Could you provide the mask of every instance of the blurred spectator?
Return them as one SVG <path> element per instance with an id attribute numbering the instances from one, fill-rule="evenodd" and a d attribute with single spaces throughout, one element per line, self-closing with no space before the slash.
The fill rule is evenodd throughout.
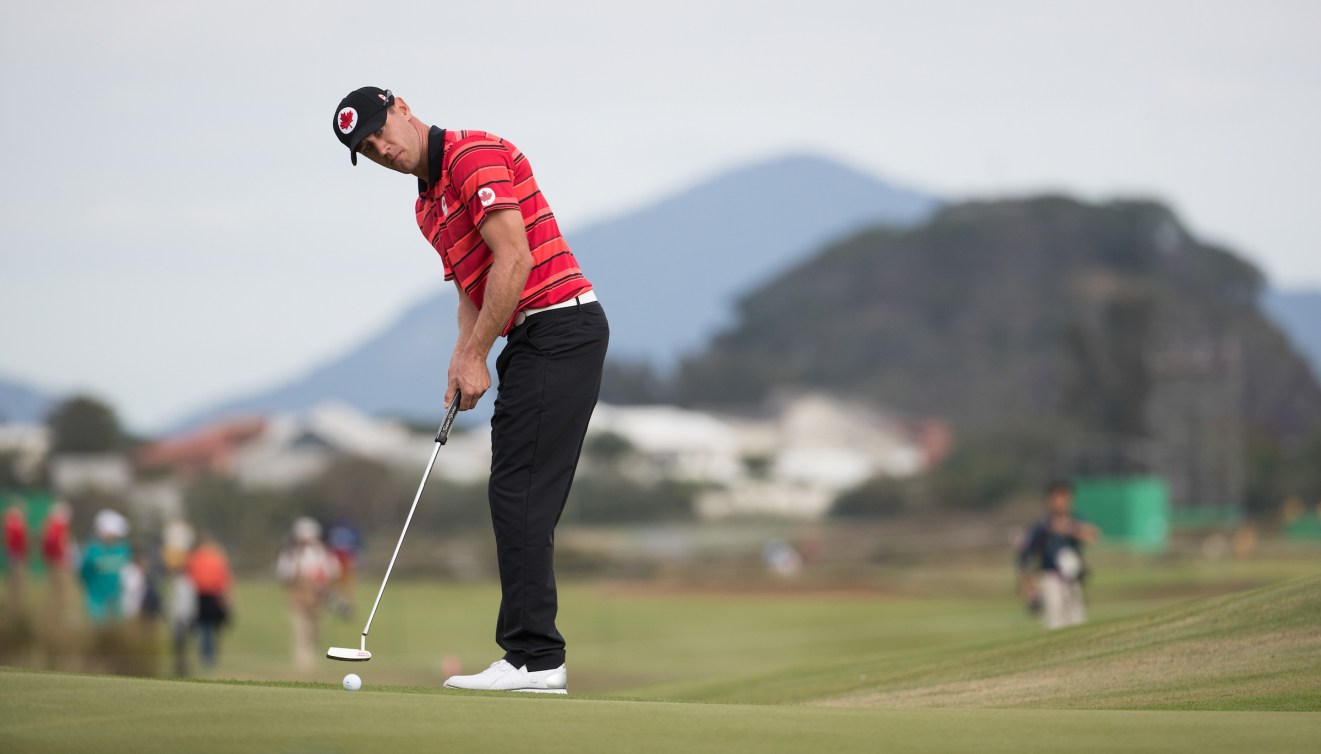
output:
<path id="1" fill-rule="evenodd" d="M 1033 609 L 1039 609 L 1044 627 L 1054 629 L 1082 623 L 1085 619 L 1085 604 L 1083 587 L 1087 573 L 1082 558 L 1083 545 L 1094 541 L 1101 535 L 1098 528 L 1073 514 L 1073 487 L 1069 481 L 1055 481 L 1047 487 L 1047 515 L 1031 527 L 1018 554 L 1021 593 Z"/>
<path id="2" fill-rule="evenodd" d="M 339 575 L 334 584 L 334 589 L 331 596 L 331 608 L 338 615 L 345 618 L 352 614 L 353 606 L 353 587 L 357 560 L 361 551 L 361 535 L 357 526 L 347 519 L 341 517 L 330 529 L 327 537 L 330 550 L 336 559 L 339 567 Z"/>
<path id="3" fill-rule="evenodd" d="M 147 579 L 146 572 L 142 565 L 143 560 L 140 552 L 135 552 L 129 561 L 123 567 L 120 572 L 120 615 L 126 619 L 133 619 L 138 616 L 145 596 Z"/>
<path id="4" fill-rule="evenodd" d="M 232 575 L 227 557 L 217 543 L 207 535 L 202 535 L 187 561 L 186 570 L 197 596 L 196 623 L 199 635 L 199 656 L 201 664 L 206 667 L 214 666 L 218 653 L 218 633 L 230 621 L 232 608 L 230 597 Z"/>
<path id="5" fill-rule="evenodd" d="M 140 551 L 135 551 L 131 561 L 121 570 L 121 613 L 127 619 L 137 619 L 145 628 L 153 625 L 161 610 L 161 600 L 156 585 L 156 580 L 146 556 Z"/>
<path id="6" fill-rule="evenodd" d="M 339 569 L 338 561 L 321 542 L 321 527 L 314 519 L 302 517 L 294 522 L 292 529 L 292 543 L 281 552 L 277 564 L 277 574 L 289 590 L 290 614 L 295 666 L 304 669 L 312 667 L 319 652 L 318 630 L 321 612 L 331 586 L 338 577 Z"/>
<path id="7" fill-rule="evenodd" d="M 103 508 L 94 519 L 95 539 L 86 548 L 79 571 L 85 593 L 88 615 L 93 624 L 103 624 L 117 620 L 121 616 L 122 595 L 120 573 L 131 560 L 131 550 L 125 539 L 129 531 L 127 518 L 115 511 Z"/>
<path id="8" fill-rule="evenodd" d="M 73 565 L 77 560 L 70 535 L 71 508 L 67 502 L 59 501 L 48 512 L 43 527 L 41 549 L 47 575 L 49 608 L 51 619 L 59 624 L 70 618 L 69 595 L 72 591 Z"/>
<path id="9" fill-rule="evenodd" d="M 19 614 L 25 611 L 25 583 L 27 575 L 28 535 L 26 517 L 22 507 L 16 504 L 6 509 L 4 518 L 5 544 L 8 565 L 7 578 L 7 587 L 8 609 L 14 614 Z"/>
<path id="10" fill-rule="evenodd" d="M 791 578 L 799 575 L 803 566 L 803 560 L 800 554 L 792 545 L 777 539 L 767 543 L 763 549 L 763 560 L 770 572 L 780 577 Z"/>
<path id="11" fill-rule="evenodd" d="M 195 624 L 197 615 L 197 593 L 186 569 L 188 558 L 196 539 L 193 529 L 187 522 L 175 519 L 166 523 L 162 533 L 162 548 L 161 559 L 167 575 L 168 589 L 165 611 L 168 621 L 176 676 L 182 677 L 188 675 L 188 638 Z"/>

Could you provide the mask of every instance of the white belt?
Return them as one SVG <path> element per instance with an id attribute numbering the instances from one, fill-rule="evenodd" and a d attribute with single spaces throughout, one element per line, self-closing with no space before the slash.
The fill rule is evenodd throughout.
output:
<path id="1" fill-rule="evenodd" d="M 524 323 L 529 316 L 552 310 L 596 302 L 598 299 L 593 289 L 574 298 L 555 304 L 544 307 L 524 309 L 518 312 L 513 325 L 516 327 Z"/>

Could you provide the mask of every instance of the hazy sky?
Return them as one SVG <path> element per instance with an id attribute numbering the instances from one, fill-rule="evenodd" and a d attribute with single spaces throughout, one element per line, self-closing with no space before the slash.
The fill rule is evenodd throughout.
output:
<path id="1" fill-rule="evenodd" d="M 353 169 L 329 125 L 334 106 L 349 89 L 368 84 L 392 88 L 428 123 L 490 130 L 509 138 L 530 155 L 542 186 L 569 232 L 734 166 L 793 151 L 820 153 L 885 178 L 952 197 L 1062 190 L 1093 198 L 1140 194 L 1168 200 L 1200 236 L 1230 244 L 1259 264 L 1280 288 L 1320 286 L 1321 64 L 1318 2 L 1070 2 L 1063 0 L 875 2 L 464 2 L 45 2 L 5 2 L 0 29 L 1 136 L 7 145 L 0 211 L 0 372 L 52 391 L 87 388 L 111 401 L 134 427 L 148 430 L 212 400 L 295 376 L 379 327 L 419 297 L 443 288 L 440 266 L 412 223 L 413 180 L 365 164 Z"/>

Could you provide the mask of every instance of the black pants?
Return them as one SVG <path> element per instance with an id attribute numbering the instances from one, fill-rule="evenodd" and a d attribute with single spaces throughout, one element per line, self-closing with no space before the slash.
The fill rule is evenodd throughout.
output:
<path id="1" fill-rule="evenodd" d="M 536 313 L 512 331 L 497 361 L 498 389 L 492 421 L 492 466 L 488 491 L 497 548 L 502 595 L 495 636 L 509 663 L 535 671 L 555 668 L 565 662 L 565 640 L 556 628 L 557 597 L 553 566 L 554 532 L 570 490 L 587 427 L 599 394 L 602 369 L 609 339 L 609 325 L 599 302 Z"/>

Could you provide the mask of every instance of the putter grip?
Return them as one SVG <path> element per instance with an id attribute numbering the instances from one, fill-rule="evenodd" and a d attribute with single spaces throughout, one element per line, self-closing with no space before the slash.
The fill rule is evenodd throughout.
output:
<path id="1" fill-rule="evenodd" d="M 447 440 L 449 432 L 458 412 L 460 403 L 461 395 L 457 390 L 435 438 L 435 442 L 444 445 Z"/>

